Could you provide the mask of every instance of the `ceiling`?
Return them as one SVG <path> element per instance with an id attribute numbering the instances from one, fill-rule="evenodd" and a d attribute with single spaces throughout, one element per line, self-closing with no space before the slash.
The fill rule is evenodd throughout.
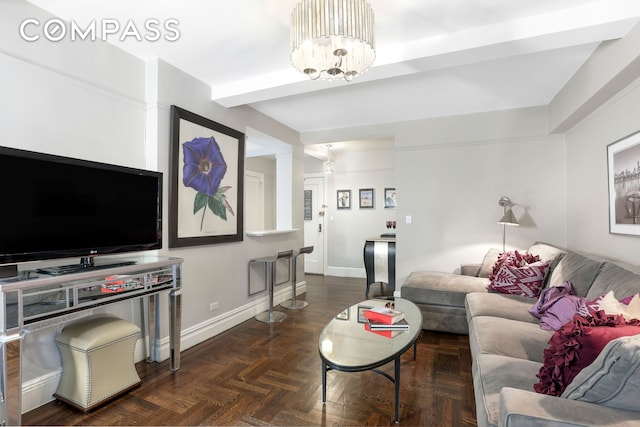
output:
<path id="1" fill-rule="evenodd" d="M 139 42 L 130 37 L 126 40 L 108 39 L 114 44 L 143 59 L 158 57 L 209 84 L 212 89 L 212 99 L 226 107 L 249 105 L 301 133 L 302 142 L 314 143 L 314 136 L 330 130 L 339 135 L 341 129 L 366 128 L 392 122 L 548 104 L 601 41 L 623 37 L 640 19 L 640 2 L 632 0 L 369 0 L 376 18 L 376 60 L 370 69 L 349 83 L 342 81 L 310 81 L 289 63 L 289 18 L 298 0 L 28 0 L 63 19 L 85 25 L 92 20 L 117 19 L 124 24 L 131 19 L 142 30 L 146 19 L 177 19 L 180 36 L 176 41 Z"/>

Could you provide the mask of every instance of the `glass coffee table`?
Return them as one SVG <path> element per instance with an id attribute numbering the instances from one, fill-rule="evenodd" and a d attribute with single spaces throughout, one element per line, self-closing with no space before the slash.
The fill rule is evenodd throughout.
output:
<path id="1" fill-rule="evenodd" d="M 319 337 L 319 353 L 322 360 L 322 400 L 326 403 L 326 375 L 328 370 L 336 370 L 346 372 L 357 372 L 371 370 L 385 377 L 395 384 L 395 421 L 398 422 L 399 415 L 400 358 L 408 349 L 414 346 L 414 360 L 416 356 L 416 344 L 422 330 L 422 315 L 418 307 L 410 301 L 400 298 L 388 299 L 379 299 L 366 300 L 350 307 L 340 313 L 326 325 Z M 388 303 L 395 303 L 395 309 L 405 313 L 405 319 L 409 326 L 409 331 L 370 331 L 365 328 L 366 322 L 362 313 L 365 308 L 384 306 Z M 377 368 L 393 361 L 395 362 L 395 371 L 393 377 Z"/>

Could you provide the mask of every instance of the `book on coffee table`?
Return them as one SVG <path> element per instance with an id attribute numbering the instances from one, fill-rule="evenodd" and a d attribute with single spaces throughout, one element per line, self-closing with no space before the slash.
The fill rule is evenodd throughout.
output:
<path id="1" fill-rule="evenodd" d="M 383 336 L 389 338 L 393 338 L 397 336 L 406 332 L 405 330 L 389 329 L 371 329 L 368 324 L 364 324 L 365 330 L 366 330 L 372 333 Z"/>
<path id="2" fill-rule="evenodd" d="M 404 319 L 404 312 L 392 308 L 384 307 L 374 307 L 364 311 L 364 317 L 369 321 L 373 320 L 379 323 L 391 324 L 395 324 Z"/>
<path id="3" fill-rule="evenodd" d="M 409 325 L 404 319 L 392 324 L 379 322 L 375 320 L 368 320 L 367 326 L 373 331 L 390 330 L 398 330 L 400 331 L 409 330 Z"/>

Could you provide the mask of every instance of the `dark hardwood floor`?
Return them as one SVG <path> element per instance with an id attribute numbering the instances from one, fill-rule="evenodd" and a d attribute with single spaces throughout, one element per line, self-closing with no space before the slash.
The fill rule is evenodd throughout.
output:
<path id="1" fill-rule="evenodd" d="M 372 372 L 348 373 L 334 371 L 328 372 L 327 403 L 322 404 L 321 363 L 318 353 L 318 336 L 325 324 L 341 310 L 364 299 L 364 280 L 307 275 L 307 292 L 299 297 L 310 303 L 305 309 L 294 311 L 282 309 L 289 316 L 283 322 L 271 325 L 249 320 L 205 342 L 182 352 L 180 370 L 171 374 L 167 362 L 149 364 L 142 362 L 136 365 L 143 382 L 141 386 L 107 405 L 85 414 L 58 401 L 51 402 L 23 415 L 23 425 L 101 425 L 105 426 L 160 425 L 276 425 L 280 426 L 333 425 L 393 425 L 394 386 L 389 380 Z M 471 361 L 467 336 L 424 331 L 417 346 L 417 361 L 410 350 L 402 358 L 400 400 L 400 424 L 420 426 L 476 426 L 475 409 L 471 375 Z M 393 374 L 393 362 L 382 369 L 389 374 Z"/>

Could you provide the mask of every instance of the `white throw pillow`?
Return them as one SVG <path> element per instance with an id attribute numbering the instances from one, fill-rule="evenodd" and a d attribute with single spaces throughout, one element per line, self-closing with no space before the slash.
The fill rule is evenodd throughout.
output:
<path id="1" fill-rule="evenodd" d="M 610 291 L 601 298 L 598 303 L 598 308 L 609 315 L 615 315 L 620 314 L 628 321 L 632 319 L 640 319 L 640 295 L 637 293 L 627 306 L 626 306 L 618 301 L 615 296 L 614 291 Z"/>

